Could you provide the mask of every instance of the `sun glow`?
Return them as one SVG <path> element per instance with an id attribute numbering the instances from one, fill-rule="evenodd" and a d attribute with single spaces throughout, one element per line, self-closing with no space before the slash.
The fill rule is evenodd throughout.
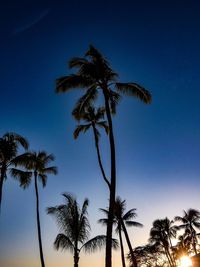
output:
<path id="1" fill-rule="evenodd" d="M 182 256 L 180 259 L 180 267 L 187 267 L 192 266 L 192 262 L 190 258 L 187 256 Z"/>

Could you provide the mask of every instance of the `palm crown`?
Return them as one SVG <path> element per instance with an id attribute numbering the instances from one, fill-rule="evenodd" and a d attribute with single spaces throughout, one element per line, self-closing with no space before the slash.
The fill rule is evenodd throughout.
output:
<path id="1" fill-rule="evenodd" d="M 74 265 L 78 267 L 79 254 L 82 249 L 86 252 L 93 252 L 100 248 L 104 247 L 106 240 L 106 236 L 102 235 L 99 235 L 89 240 L 89 235 L 91 228 L 89 223 L 87 210 L 89 203 L 88 199 L 84 200 L 82 207 L 79 206 L 75 197 L 68 193 L 64 193 L 63 195 L 65 199 L 66 204 L 53 207 L 49 207 L 46 213 L 54 215 L 57 221 L 59 227 L 62 233 L 58 234 L 55 240 L 54 245 L 56 249 L 65 249 L 71 251 L 74 255 Z M 113 240 L 113 246 L 117 249 L 117 244 L 116 240 Z"/>
<path id="2" fill-rule="evenodd" d="M 113 113 L 115 111 L 116 105 L 120 98 L 120 94 L 124 94 L 137 97 L 141 100 L 146 103 L 151 103 L 151 94 L 145 89 L 137 83 L 124 83 L 118 82 L 118 75 L 113 71 L 108 62 L 98 50 L 94 47 L 90 46 L 88 51 L 85 53 L 85 57 L 81 58 L 77 57 L 71 59 L 69 63 L 69 68 L 74 68 L 78 71 L 74 74 L 64 76 L 58 79 L 56 85 L 56 90 L 58 93 L 62 92 L 66 92 L 74 88 L 81 88 L 86 89 L 86 93 L 80 98 L 75 107 L 72 113 L 78 120 L 85 108 L 89 106 L 97 99 L 98 95 L 98 89 L 103 90 L 107 97 L 109 101 L 110 107 Z"/>
<path id="3" fill-rule="evenodd" d="M 20 148 L 27 150 L 29 145 L 27 140 L 25 138 L 18 134 L 10 132 L 3 135 L 0 139 L 0 207 L 1 209 L 2 193 L 3 187 L 3 183 L 7 176 L 7 173 L 8 169 L 12 176 L 14 170 L 18 170 L 16 168 L 19 164 L 20 163 L 19 158 L 19 152 Z M 29 176 L 30 175 L 26 172 L 21 172 L 19 171 L 18 173 L 25 178 Z"/>

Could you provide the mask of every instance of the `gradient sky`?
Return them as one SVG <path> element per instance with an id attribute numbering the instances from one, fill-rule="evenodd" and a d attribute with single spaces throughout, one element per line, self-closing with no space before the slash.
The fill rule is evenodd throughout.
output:
<path id="1" fill-rule="evenodd" d="M 47 267 L 60 266 L 72 266 L 72 256 L 67 253 L 53 251 L 53 242 L 58 232 L 54 219 L 45 214 L 45 208 L 63 203 L 62 192 L 73 192 L 81 203 L 86 196 L 90 199 L 89 213 L 92 229 L 91 236 L 104 233 L 106 229 L 96 223 L 102 216 L 97 209 L 108 206 L 108 192 L 99 172 L 92 134 L 88 133 L 75 141 L 72 135 L 75 125 L 71 115 L 72 107 L 82 92 L 76 92 L 60 95 L 54 93 L 56 78 L 68 73 L 67 62 L 72 56 L 82 56 L 90 44 L 96 46 L 109 60 L 114 70 L 119 73 L 121 81 L 136 81 L 151 91 L 153 98 L 152 105 L 145 105 L 136 99 L 124 97 L 119 106 L 117 115 L 114 119 L 114 128 L 116 140 L 117 162 L 117 192 L 122 198 L 127 200 L 127 208 L 137 208 L 139 222 L 144 224 L 144 229 L 130 229 L 133 246 L 145 244 L 153 220 L 167 216 L 171 219 L 176 215 L 181 215 L 183 209 L 194 208 L 200 209 L 200 119 L 200 74 L 200 33 L 200 4 L 196 1 L 147 1 L 70 1 L 13 1 L 1 2 L 0 17 L 1 23 L 0 32 L 1 40 L 0 47 L 1 122 L 0 135 L 8 131 L 13 131 L 29 138 L 31 149 L 44 150 L 55 155 L 59 173 L 56 177 L 50 175 L 46 189 L 40 188 L 42 234 L 44 242 L 44 251 Z M 9 177 L 4 186 L 2 211 L 0 225 L 0 267 L 40 267 L 36 229 L 35 199 L 33 184 L 26 192 L 20 188 L 17 182 Z M 104 252 L 87 256 L 81 255 L 80 267 L 104 266 Z M 101 141 L 105 166 L 109 168 L 109 152 L 107 140 L 103 137 Z M 113 255 L 114 267 L 121 266 L 119 252 Z"/>

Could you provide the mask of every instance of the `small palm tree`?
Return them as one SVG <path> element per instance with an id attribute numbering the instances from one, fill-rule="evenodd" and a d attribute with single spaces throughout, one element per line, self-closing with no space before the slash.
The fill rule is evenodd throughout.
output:
<path id="1" fill-rule="evenodd" d="M 190 236 L 192 243 L 193 251 L 197 256 L 197 251 L 196 247 L 198 243 L 197 240 L 197 236 L 196 229 L 200 229 L 200 211 L 199 211 L 195 209 L 190 209 L 187 211 L 183 210 L 184 214 L 183 217 L 179 216 L 177 216 L 175 217 L 175 221 L 178 221 L 182 223 L 182 224 L 178 226 L 180 230 L 181 229 L 184 229 L 187 234 L 187 236 Z"/>
<path id="2" fill-rule="evenodd" d="M 145 103 L 151 103 L 151 94 L 144 88 L 138 84 L 130 82 L 128 83 L 124 83 L 118 82 L 118 75 L 112 69 L 109 63 L 103 55 L 94 47 L 91 45 L 83 58 L 76 57 L 71 59 L 68 66 L 77 70 L 75 74 L 65 76 L 58 79 L 56 85 L 56 93 L 62 93 L 67 92 L 73 89 L 80 88 L 84 89 L 85 91 L 84 95 L 79 99 L 72 113 L 78 119 L 80 118 L 82 113 L 84 113 L 85 109 L 95 102 L 98 96 L 99 91 L 102 93 L 104 101 L 107 120 L 109 128 L 110 157 L 111 161 L 111 165 L 109 207 L 107 230 L 106 257 L 106 261 L 105 263 L 106 267 L 112 267 L 112 232 L 116 187 L 116 161 L 115 144 L 112 117 L 112 113 L 114 113 L 120 98 L 120 93 L 138 98 Z"/>
<path id="3" fill-rule="evenodd" d="M 28 142 L 25 138 L 18 134 L 10 132 L 3 135 L 0 139 L 0 213 L 1 211 L 1 204 L 2 200 L 3 184 L 4 182 L 7 177 L 7 173 L 8 171 L 12 172 L 13 169 L 17 167 L 16 160 L 19 154 L 19 149 L 22 148 L 26 150 L 28 149 Z M 29 174 L 25 172 L 21 172 L 21 176 L 29 176 Z"/>
<path id="4" fill-rule="evenodd" d="M 90 253 L 102 248 L 106 243 L 106 235 L 99 235 L 89 240 L 90 225 L 89 223 L 87 209 L 89 203 L 88 199 L 85 199 L 81 208 L 78 204 L 76 198 L 72 195 L 68 193 L 64 193 L 63 195 L 65 198 L 66 204 L 47 208 L 47 213 L 54 215 L 56 219 L 60 229 L 61 229 L 62 233 L 58 234 L 55 240 L 54 245 L 56 249 L 63 249 L 68 250 L 73 253 L 74 257 L 74 267 L 78 267 L 79 259 L 80 252 L 83 250 Z M 117 249 L 117 241 L 113 239 L 113 247 Z"/>
<path id="5" fill-rule="evenodd" d="M 86 123 L 84 124 L 79 124 L 76 128 L 74 132 L 74 137 L 76 140 L 81 132 L 83 132 L 84 133 L 91 128 L 92 128 L 94 136 L 95 141 L 95 145 L 97 153 L 98 161 L 102 174 L 103 177 L 109 188 L 110 188 L 110 183 L 107 178 L 104 170 L 102 162 L 101 157 L 99 146 L 99 141 L 100 133 L 97 128 L 104 128 L 107 134 L 109 132 L 107 123 L 104 119 L 105 109 L 102 107 L 95 109 L 94 107 L 90 106 L 81 114 L 81 120 L 82 120 Z"/>
<path id="6" fill-rule="evenodd" d="M 48 155 L 45 151 L 40 151 L 38 152 L 29 152 L 19 157 L 19 164 L 20 164 L 27 169 L 26 170 L 30 173 L 29 177 L 24 177 L 20 175 L 21 171 L 15 170 L 12 171 L 12 175 L 19 178 L 21 185 L 24 189 L 28 187 L 30 185 L 32 176 L 34 178 L 34 182 L 36 198 L 36 207 L 37 225 L 38 235 L 39 247 L 40 255 L 41 267 L 45 267 L 45 263 L 43 253 L 42 243 L 41 230 L 40 222 L 39 203 L 38 181 L 38 178 L 41 182 L 43 186 L 44 187 L 45 187 L 47 182 L 47 176 L 48 174 L 52 174 L 56 175 L 57 173 L 57 168 L 54 166 L 50 166 L 49 168 L 49 164 L 54 160 L 54 156 L 51 154 Z M 20 163 L 23 162 L 23 164 Z"/>
<path id="7" fill-rule="evenodd" d="M 168 219 L 166 218 L 164 219 L 158 219 L 153 222 L 153 226 L 150 231 L 150 236 L 149 241 L 151 245 L 160 246 L 162 247 L 164 251 L 170 266 L 172 267 L 176 264 L 173 261 L 172 254 L 171 256 L 170 249 L 170 243 L 168 234 L 169 226 L 168 222 L 167 224 Z"/>
<path id="8" fill-rule="evenodd" d="M 123 202 L 119 196 L 116 199 L 114 211 L 114 220 L 113 222 L 115 226 L 116 224 L 116 231 L 119 235 L 121 251 L 122 266 L 125 267 L 125 260 L 123 244 L 122 237 L 122 231 L 123 231 L 127 242 L 132 260 L 132 262 L 136 267 L 137 265 L 136 257 L 134 255 L 132 247 L 129 236 L 127 231 L 126 226 L 131 227 L 129 226 L 140 227 L 144 226 L 141 223 L 131 220 L 137 216 L 136 211 L 136 209 L 132 209 L 128 211 L 125 213 L 126 206 L 126 202 L 124 199 Z M 103 224 L 107 224 L 108 220 L 107 218 L 103 218 L 105 219 L 100 219 L 99 222 Z M 103 212 L 104 212 L 107 217 L 108 217 L 108 210 L 103 209 L 99 209 Z"/>

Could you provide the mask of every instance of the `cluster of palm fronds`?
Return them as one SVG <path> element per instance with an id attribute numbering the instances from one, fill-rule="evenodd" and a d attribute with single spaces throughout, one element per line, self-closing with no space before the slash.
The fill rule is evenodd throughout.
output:
<path id="1" fill-rule="evenodd" d="M 184 211 L 184 216 L 176 216 L 173 221 L 167 218 L 154 220 L 152 227 L 150 231 L 150 236 L 148 245 L 136 247 L 134 250 L 134 252 L 139 266 L 150 267 L 162 266 L 166 266 L 173 267 L 178 266 L 180 258 L 183 256 L 190 256 L 197 255 L 200 251 L 198 240 L 199 233 L 197 233 L 197 230 L 200 230 L 200 211 L 193 209 L 189 209 L 188 211 Z M 131 257 L 129 253 L 128 258 L 132 263 Z"/>

